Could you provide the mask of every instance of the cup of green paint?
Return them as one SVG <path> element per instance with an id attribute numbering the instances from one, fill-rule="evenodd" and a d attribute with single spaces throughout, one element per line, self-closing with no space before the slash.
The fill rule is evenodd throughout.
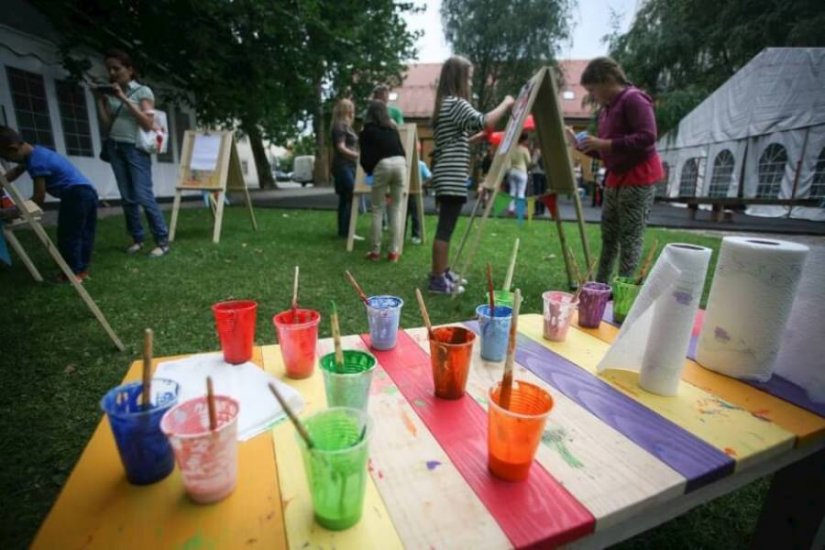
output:
<path id="1" fill-rule="evenodd" d="M 613 303 L 613 318 L 615 322 L 619 324 L 623 323 L 641 289 L 641 285 L 637 284 L 635 277 L 615 277 L 612 283 Z"/>
<path id="2" fill-rule="evenodd" d="M 376 364 L 376 358 L 369 352 L 357 350 L 343 350 L 343 365 L 337 366 L 334 352 L 321 357 L 320 364 L 323 375 L 328 407 L 350 407 L 366 411 L 371 383 Z"/>

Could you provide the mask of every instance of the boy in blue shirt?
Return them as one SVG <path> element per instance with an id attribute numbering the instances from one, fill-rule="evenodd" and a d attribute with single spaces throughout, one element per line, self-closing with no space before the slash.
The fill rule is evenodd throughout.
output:
<path id="1" fill-rule="evenodd" d="M 58 250 L 80 282 L 87 278 L 93 248 L 96 229 L 98 196 L 95 189 L 87 178 L 65 158 L 51 150 L 43 147 L 26 143 L 16 131 L 10 128 L 0 126 L 0 158 L 19 164 L 5 175 L 9 182 L 13 181 L 27 171 L 33 181 L 33 201 L 42 207 L 47 193 L 60 200 L 57 234 Z"/>

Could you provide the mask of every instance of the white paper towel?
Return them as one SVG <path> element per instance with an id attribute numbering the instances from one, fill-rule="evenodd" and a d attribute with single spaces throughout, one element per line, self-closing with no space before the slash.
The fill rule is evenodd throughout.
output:
<path id="1" fill-rule="evenodd" d="M 723 241 L 715 275 L 708 300 L 704 323 L 697 345 L 696 359 L 704 367 L 733 377 L 766 381 L 771 376 L 801 275 L 808 248 L 800 244 L 768 239 L 741 237 L 725 237 Z"/>
<path id="2" fill-rule="evenodd" d="M 676 395 L 684 364 L 695 315 L 701 298 L 711 252 L 708 248 L 687 244 L 672 243 L 665 247 L 634 303 L 614 343 L 597 367 L 599 372 L 609 369 L 640 371 L 639 385 L 645 390 L 662 395 Z"/>
<path id="3" fill-rule="evenodd" d="M 292 409 L 297 413 L 303 409 L 304 401 L 298 392 L 251 362 L 235 365 L 224 362 L 221 352 L 192 356 L 184 359 L 160 363 L 153 377 L 171 379 L 180 385 L 178 403 L 206 395 L 206 378 L 211 376 L 215 394 L 227 395 L 238 401 L 240 405 L 238 424 L 238 441 L 245 441 L 263 432 L 286 415 L 276 399 L 269 389 L 267 384 L 272 383 L 276 386 Z"/>

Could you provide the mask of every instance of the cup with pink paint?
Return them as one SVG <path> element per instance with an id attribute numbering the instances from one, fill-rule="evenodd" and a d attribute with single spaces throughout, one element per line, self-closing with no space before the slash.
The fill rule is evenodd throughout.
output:
<path id="1" fill-rule="evenodd" d="M 543 304 L 543 337 L 548 340 L 553 341 L 560 342 L 565 340 L 574 312 L 579 302 L 577 297 L 570 293 L 558 291 L 547 291 L 542 294 Z"/>
<path id="2" fill-rule="evenodd" d="M 210 430 L 209 407 L 207 397 L 200 397 L 183 402 L 167 412 L 161 421 L 161 429 L 167 436 L 175 454 L 176 461 L 180 469 L 185 489 L 190 499 L 199 505 L 217 502 L 229 496 L 235 489 L 237 478 L 237 423 L 240 405 L 237 401 L 227 396 L 214 396 L 216 424 L 214 430 Z"/>

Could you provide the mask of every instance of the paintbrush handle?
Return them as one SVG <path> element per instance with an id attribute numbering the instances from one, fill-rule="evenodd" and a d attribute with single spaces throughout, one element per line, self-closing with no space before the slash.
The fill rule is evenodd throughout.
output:
<path id="1" fill-rule="evenodd" d="M 276 398 L 284 411 L 297 430 L 299 434 L 304 440 L 308 448 L 312 449 L 314 445 L 308 433 L 303 425 L 285 401 L 273 383 L 269 383 L 269 389 Z"/>
<path id="2" fill-rule="evenodd" d="M 298 287 L 299 283 L 299 266 L 295 266 L 294 275 L 293 289 L 292 302 L 291 304 L 293 309 L 297 308 Z"/>
<path id="3" fill-rule="evenodd" d="M 217 418 L 215 402 L 213 383 L 211 377 L 207 377 L 207 396 L 208 410 L 210 431 L 214 431 L 217 427 Z"/>
<path id="4" fill-rule="evenodd" d="M 153 333 L 152 329 L 147 328 L 144 333 L 143 358 L 142 383 L 142 404 L 147 407 L 151 402 L 151 382 L 153 351 Z"/>
<path id="5" fill-rule="evenodd" d="M 513 250 L 511 254 L 510 262 L 507 271 L 503 290 L 509 291 L 512 284 L 512 281 L 520 243 L 520 239 L 518 237 L 515 241 Z"/>
<path id="6" fill-rule="evenodd" d="M 423 319 L 429 335 L 432 336 L 433 332 L 432 326 L 420 289 L 416 288 L 416 299 L 417 299 L 421 314 Z"/>
<path id="7" fill-rule="evenodd" d="M 332 331 L 334 344 L 335 363 L 337 367 L 342 367 L 344 362 L 343 352 L 342 348 L 339 321 L 337 312 L 333 312 L 331 316 Z"/>
<path id="8" fill-rule="evenodd" d="M 357 282 L 352 274 L 346 269 L 345 275 L 350 283 L 357 293 L 359 297 L 364 303 L 368 303 L 368 298 Z"/>
<path id="9" fill-rule="evenodd" d="M 502 408 L 509 409 L 510 396 L 512 384 L 514 363 L 517 335 L 518 318 L 521 302 L 521 293 L 520 289 L 516 289 L 514 298 L 513 311 L 509 335 L 508 348 L 505 362 L 504 373 L 502 381 L 499 403 Z"/>

